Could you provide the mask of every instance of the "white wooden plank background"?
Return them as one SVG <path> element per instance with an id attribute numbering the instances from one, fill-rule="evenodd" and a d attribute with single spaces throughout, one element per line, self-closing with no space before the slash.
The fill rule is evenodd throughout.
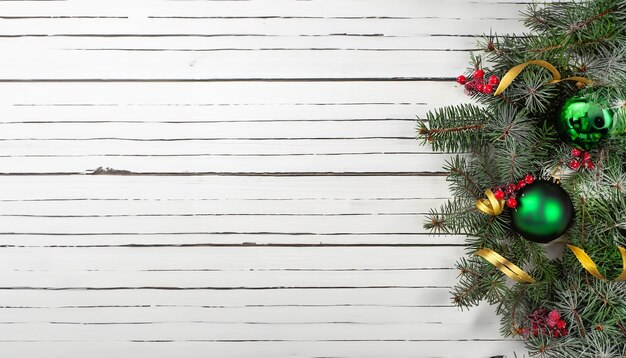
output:
<path id="1" fill-rule="evenodd" d="M 457 279 L 453 264 L 464 251 L 462 236 L 430 236 L 422 227 L 426 213 L 449 196 L 441 168 L 447 156 L 415 142 L 416 117 L 443 105 L 469 101 L 452 80 L 463 70 L 477 37 L 493 28 L 501 32 L 522 32 L 518 11 L 526 6 L 520 1 L 404 0 L 44 0 L 0 1 L 0 114 L 0 352 L 9 357 L 482 357 L 523 351 L 520 343 L 500 338 L 497 318 L 488 305 L 463 313 L 451 305 L 448 291 Z"/>

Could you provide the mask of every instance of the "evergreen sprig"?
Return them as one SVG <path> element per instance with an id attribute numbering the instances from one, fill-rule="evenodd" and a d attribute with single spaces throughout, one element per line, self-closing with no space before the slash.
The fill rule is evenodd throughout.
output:
<path id="1" fill-rule="evenodd" d="M 419 134 L 425 142 L 429 142 L 435 150 L 452 151 L 467 151 L 481 146 L 484 139 L 482 133 L 488 119 L 487 117 L 488 113 L 481 108 L 471 104 L 463 104 L 455 106 L 443 107 L 427 114 L 428 126 L 423 122 L 420 122 Z"/>
<path id="2" fill-rule="evenodd" d="M 501 335 L 522 338 L 531 355 L 541 357 L 626 357 L 626 282 L 612 282 L 623 269 L 618 246 L 626 247 L 626 79 L 626 0 L 577 0 L 542 4 L 532 3 L 521 13 L 528 32 L 523 34 L 488 34 L 478 43 L 483 52 L 471 54 L 468 74 L 479 68 L 501 78 L 511 67 L 530 60 L 545 60 L 557 67 L 563 77 L 580 76 L 591 79 L 594 84 L 581 90 L 573 80 L 550 85 L 551 72 L 537 66 L 528 66 L 500 96 L 472 95 L 479 104 L 460 104 L 431 111 L 419 125 L 417 137 L 439 151 L 458 153 L 445 164 L 452 199 L 429 214 L 425 227 L 436 233 L 467 235 L 466 244 L 468 257 L 458 259 L 459 280 L 451 292 L 453 303 L 462 308 L 468 308 L 485 301 L 495 305 L 501 320 Z M 510 228 L 510 213 L 506 210 L 499 216 L 485 215 L 475 209 L 476 199 L 484 197 L 484 190 L 517 181 L 528 172 L 544 178 L 555 174 L 560 177 L 562 186 L 569 194 L 575 206 L 575 219 L 566 236 L 568 242 L 584 249 L 595 262 L 601 274 L 610 280 L 601 280 L 589 274 L 567 248 L 556 258 L 546 252 L 546 246 L 525 240 Z M 591 151 L 596 168 L 571 173 L 565 170 L 572 148 L 558 138 L 554 120 L 565 101 L 572 96 L 583 96 L 613 111 L 614 124 L 608 139 Z M 562 337 L 528 334 L 529 316 L 539 308 L 559 311 L 567 324 L 567 335 Z M 532 284 L 511 283 L 501 272 L 486 261 L 471 254 L 484 247 L 489 247 L 527 271 L 537 280 Z"/>

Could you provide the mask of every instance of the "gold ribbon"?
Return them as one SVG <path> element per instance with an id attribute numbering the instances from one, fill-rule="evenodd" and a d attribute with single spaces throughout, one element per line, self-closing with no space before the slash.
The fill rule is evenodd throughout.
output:
<path id="1" fill-rule="evenodd" d="M 561 79 L 561 76 L 559 72 L 553 65 L 546 61 L 542 60 L 532 60 L 527 62 L 517 65 L 511 68 L 504 76 L 501 80 L 499 85 L 495 92 L 494 91 L 494 96 L 497 96 L 505 90 L 512 82 L 523 70 L 526 67 L 531 64 L 540 66 L 548 70 L 552 73 L 553 79 L 547 83 L 549 84 L 554 84 L 560 82 L 560 81 L 571 80 L 577 81 L 583 84 L 588 85 L 592 83 L 593 81 L 583 77 L 574 76 Z"/>
<path id="2" fill-rule="evenodd" d="M 505 200 L 497 200 L 491 190 L 489 188 L 484 192 L 488 199 L 483 198 L 476 200 L 476 208 L 487 215 L 491 215 L 495 216 L 499 215 L 503 212 Z"/>
<path id="3" fill-rule="evenodd" d="M 599 271 L 596 265 L 586 252 L 582 249 L 578 247 L 568 244 L 567 246 L 574 254 L 583 267 L 592 275 L 597 278 L 603 280 L 608 281 Z M 623 263 L 623 268 L 622 273 L 613 281 L 626 281 L 626 249 L 618 246 L 618 250 L 620 251 Z"/>
<path id="4" fill-rule="evenodd" d="M 502 272 L 509 277 L 514 280 L 521 283 L 536 283 L 535 279 L 528 274 L 517 266 L 506 259 L 496 252 L 488 248 L 483 248 L 475 253 L 476 256 L 479 256 L 485 259 Z"/>

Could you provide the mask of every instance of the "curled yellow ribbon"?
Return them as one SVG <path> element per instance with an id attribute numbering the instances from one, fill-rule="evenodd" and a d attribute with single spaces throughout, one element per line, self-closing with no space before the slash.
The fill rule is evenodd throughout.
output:
<path id="1" fill-rule="evenodd" d="M 583 84 L 588 85 L 592 83 L 593 81 L 583 77 L 574 76 L 561 79 L 561 76 L 559 72 L 553 65 L 546 61 L 542 60 L 532 60 L 527 62 L 517 65 L 513 67 L 503 76 L 498 87 L 494 93 L 494 96 L 497 96 L 502 93 L 523 70 L 526 67 L 531 64 L 540 66 L 548 70 L 552 73 L 553 79 L 547 83 L 552 84 L 567 80 L 572 80 L 577 81 Z"/>
<path id="2" fill-rule="evenodd" d="M 568 244 L 567 246 L 574 254 L 583 267 L 592 275 L 597 278 L 603 280 L 608 281 L 599 271 L 596 265 L 586 252 L 582 249 L 578 247 Z M 626 281 L 626 249 L 618 246 L 618 250 L 620 251 L 623 263 L 623 268 L 622 273 L 613 281 Z"/>
<path id="3" fill-rule="evenodd" d="M 504 205 L 505 201 L 496 199 L 493 193 L 489 188 L 484 192 L 488 199 L 483 198 L 476 200 L 476 208 L 482 212 L 488 215 L 492 215 L 496 216 L 501 214 L 504 209 Z"/>
<path id="4" fill-rule="evenodd" d="M 528 274 L 517 266 L 506 259 L 496 252 L 488 248 L 483 248 L 475 253 L 476 256 L 480 256 L 486 260 L 509 277 L 514 280 L 521 283 L 536 283 L 535 279 Z"/>

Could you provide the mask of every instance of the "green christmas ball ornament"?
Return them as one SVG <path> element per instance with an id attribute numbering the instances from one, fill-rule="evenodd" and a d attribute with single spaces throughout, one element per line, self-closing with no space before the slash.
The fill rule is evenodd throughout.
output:
<path id="1" fill-rule="evenodd" d="M 572 97 L 566 101 L 561 110 L 557 124 L 557 128 L 563 140 L 570 144 L 586 150 L 589 150 L 596 146 L 600 141 L 608 137 L 610 131 L 613 125 L 613 115 L 610 109 L 602 107 L 596 103 L 589 100 L 583 97 Z"/>
<path id="2" fill-rule="evenodd" d="M 522 188 L 517 194 L 518 207 L 512 211 L 512 226 L 513 230 L 520 234 L 525 238 L 531 241 L 539 243 L 547 243 L 563 235 L 573 221 L 574 215 L 574 209 L 573 204 L 567 192 L 559 185 L 549 181 L 539 180 Z"/>

